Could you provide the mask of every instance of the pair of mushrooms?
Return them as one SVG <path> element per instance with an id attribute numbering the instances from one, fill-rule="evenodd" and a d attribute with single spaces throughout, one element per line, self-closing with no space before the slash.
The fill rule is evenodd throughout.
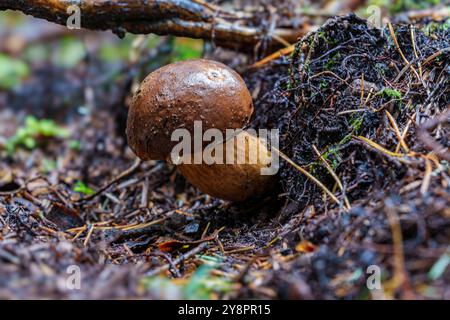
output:
<path id="1" fill-rule="evenodd" d="M 172 151 L 177 142 L 171 140 L 174 130 L 183 128 L 193 133 L 195 121 L 201 121 L 203 131 L 214 128 L 224 133 L 228 129 L 241 129 L 249 120 L 253 112 L 252 98 L 242 78 L 233 70 L 218 62 L 200 59 L 173 63 L 156 70 L 147 76 L 134 96 L 129 110 L 126 133 L 129 145 L 135 154 L 143 160 L 169 160 Z M 190 164 L 182 163 L 178 165 L 179 171 L 190 183 L 211 196 L 231 201 L 241 201 L 264 194 L 273 185 L 273 176 L 261 174 L 261 169 L 270 162 L 271 154 L 259 138 L 242 131 L 234 140 L 234 157 L 240 152 L 245 152 L 245 163 L 221 164 Z M 240 134 L 245 136 L 246 145 L 238 144 Z M 247 160 L 256 152 L 257 161 L 251 163 Z M 222 141 L 224 153 L 228 152 L 229 145 Z"/>

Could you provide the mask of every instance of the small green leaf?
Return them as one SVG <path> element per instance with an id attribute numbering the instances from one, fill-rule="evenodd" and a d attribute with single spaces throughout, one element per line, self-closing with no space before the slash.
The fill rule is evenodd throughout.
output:
<path id="1" fill-rule="evenodd" d="M 161 276 L 152 277 L 143 279 L 143 283 L 146 289 L 151 292 L 156 292 L 164 297 L 169 295 L 181 299 L 209 299 L 213 298 L 213 295 L 219 293 L 225 293 L 231 291 L 232 287 L 232 282 L 226 278 L 213 275 L 211 272 L 214 268 L 213 266 L 204 264 L 199 267 L 192 275 L 187 283 L 179 283 Z"/>
<path id="2" fill-rule="evenodd" d="M 399 91 L 395 89 L 388 88 L 384 88 L 379 94 L 384 95 L 392 99 L 399 100 L 403 99 L 402 98 L 402 93 Z"/>
<path id="3" fill-rule="evenodd" d="M 78 181 L 75 185 L 73 191 L 76 192 L 81 193 L 87 195 L 91 195 L 95 193 L 95 191 L 87 186 L 87 185 L 80 181 Z"/>
<path id="4" fill-rule="evenodd" d="M 30 72 L 28 65 L 22 61 L 15 59 L 9 57 L 9 56 L 0 53 L 0 89 L 4 89 L 9 90 L 15 87 L 20 84 L 22 80 L 28 76 Z"/>
<path id="5" fill-rule="evenodd" d="M 36 140 L 32 137 L 28 136 L 24 138 L 23 143 L 24 146 L 29 149 L 32 149 L 36 147 Z"/>
<path id="6" fill-rule="evenodd" d="M 183 288 L 184 296 L 188 299 L 211 299 L 213 293 L 226 292 L 231 291 L 231 282 L 227 279 L 215 276 L 211 274 L 213 267 L 208 265 L 201 265 L 197 270 L 192 276 L 188 284 Z"/>

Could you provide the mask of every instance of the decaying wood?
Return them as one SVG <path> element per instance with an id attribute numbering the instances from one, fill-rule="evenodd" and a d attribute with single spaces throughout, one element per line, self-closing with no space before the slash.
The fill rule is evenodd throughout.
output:
<path id="1" fill-rule="evenodd" d="M 250 24 L 254 17 L 238 12 L 223 11 L 220 7 L 212 6 L 202 1 L 196 0 L 92 0 L 82 1 L 60 0 L 0 0 L 0 10 L 15 10 L 65 26 L 73 11 L 68 10 L 70 6 L 77 5 L 81 10 L 81 28 L 96 30 L 111 30 L 120 36 L 127 32 L 138 34 L 145 34 L 152 33 L 160 35 L 170 35 L 204 39 L 213 41 L 217 44 L 224 47 L 250 50 L 264 39 L 268 47 L 273 49 L 283 46 L 283 42 L 293 43 L 301 36 L 310 30 L 308 23 L 301 27 L 292 29 L 275 29 L 271 31 L 264 31 Z"/>

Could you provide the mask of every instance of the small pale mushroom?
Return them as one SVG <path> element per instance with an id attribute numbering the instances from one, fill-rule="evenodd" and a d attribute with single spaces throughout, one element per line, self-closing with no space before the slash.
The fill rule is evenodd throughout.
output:
<path id="1" fill-rule="evenodd" d="M 252 98 L 242 78 L 235 71 L 221 63 L 213 61 L 200 59 L 173 63 L 156 70 L 147 76 L 134 96 L 129 111 L 126 131 L 129 145 L 136 155 L 143 160 L 165 160 L 170 162 L 171 152 L 178 142 L 170 140 L 175 129 L 185 129 L 194 134 L 194 121 L 201 121 L 203 131 L 214 128 L 225 134 L 227 129 L 241 129 L 247 124 L 253 112 Z M 263 195 L 273 184 L 273 175 L 261 175 L 261 169 L 270 166 L 271 153 L 260 139 L 242 130 L 230 144 L 222 140 L 224 157 L 234 150 L 234 161 L 240 151 L 246 156 L 243 164 L 232 163 L 214 164 L 189 164 L 183 163 L 178 165 L 179 171 L 190 183 L 211 196 L 232 201 L 240 201 Z M 204 142 L 199 150 L 194 150 L 190 156 L 194 157 L 196 152 L 203 152 L 205 147 Z M 248 143 L 242 144 L 237 141 L 244 141 Z M 255 158 L 258 161 L 248 161 Z"/>

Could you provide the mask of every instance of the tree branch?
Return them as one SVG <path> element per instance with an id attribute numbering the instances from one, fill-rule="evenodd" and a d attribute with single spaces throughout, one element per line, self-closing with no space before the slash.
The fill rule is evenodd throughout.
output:
<path id="1" fill-rule="evenodd" d="M 224 11 L 221 8 L 209 5 L 200 0 L 57 0 L 0 0 L 0 10 L 15 10 L 65 26 L 70 15 L 67 11 L 71 5 L 78 5 L 81 12 L 81 26 L 86 29 L 99 30 L 110 30 L 122 37 L 127 32 L 138 34 L 154 33 L 160 35 L 171 35 L 210 40 L 224 47 L 247 50 L 251 50 L 263 40 L 269 49 L 276 49 L 282 46 L 280 39 L 292 43 L 310 30 L 307 25 L 302 28 L 288 29 L 275 29 L 270 32 L 264 32 L 258 28 L 251 25 L 254 17 L 238 13 Z"/>

